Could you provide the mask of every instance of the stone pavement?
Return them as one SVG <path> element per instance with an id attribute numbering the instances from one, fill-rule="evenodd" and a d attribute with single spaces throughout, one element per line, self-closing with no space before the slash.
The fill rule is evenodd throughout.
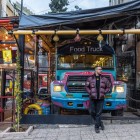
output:
<path id="1" fill-rule="evenodd" d="M 11 137 L 1 138 L 1 140 L 140 140 L 140 123 L 137 123 L 133 124 L 107 124 L 105 125 L 105 129 L 103 132 L 101 129 L 99 134 L 95 133 L 94 129 L 94 125 L 87 125 L 89 126 L 83 125 L 45 125 L 35 126 L 35 128 L 30 135 L 26 137 L 22 136 L 18 137 Z"/>

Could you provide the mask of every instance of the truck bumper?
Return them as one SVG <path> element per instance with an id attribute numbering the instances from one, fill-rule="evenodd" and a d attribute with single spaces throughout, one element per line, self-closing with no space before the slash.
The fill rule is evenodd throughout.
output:
<path id="1" fill-rule="evenodd" d="M 75 98 L 77 99 L 70 98 L 68 99 L 52 97 L 51 99 L 53 104 L 54 104 L 60 107 L 68 109 L 88 109 L 89 107 L 89 99 L 81 99 Z M 103 109 L 106 110 L 117 110 L 121 109 L 126 108 L 126 99 L 110 99 L 108 98 L 104 100 L 104 105 Z"/>

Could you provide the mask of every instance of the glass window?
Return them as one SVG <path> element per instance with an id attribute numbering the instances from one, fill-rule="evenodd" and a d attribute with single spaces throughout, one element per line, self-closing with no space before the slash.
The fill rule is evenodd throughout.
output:
<path id="1" fill-rule="evenodd" d="M 80 68 L 94 68 L 94 67 L 99 65 L 103 67 L 104 68 L 112 68 L 114 67 L 113 56 L 111 55 L 94 55 L 89 54 L 85 55 L 59 55 L 58 58 L 58 68 L 63 69 L 63 68 L 65 69 Z"/>

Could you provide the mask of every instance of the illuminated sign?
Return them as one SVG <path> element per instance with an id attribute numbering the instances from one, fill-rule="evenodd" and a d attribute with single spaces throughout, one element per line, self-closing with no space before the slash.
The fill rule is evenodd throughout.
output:
<path id="1" fill-rule="evenodd" d="M 4 64 L 11 64 L 12 62 L 12 55 L 11 50 L 4 50 L 2 51 Z"/>

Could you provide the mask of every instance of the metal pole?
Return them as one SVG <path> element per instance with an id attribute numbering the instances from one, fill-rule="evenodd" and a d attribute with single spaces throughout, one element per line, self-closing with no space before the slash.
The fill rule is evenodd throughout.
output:
<path id="1" fill-rule="evenodd" d="M 13 95 L 12 102 L 12 123 L 13 121 L 12 126 L 13 128 L 13 125 L 14 121 L 15 123 L 15 100 L 14 96 L 16 95 L 14 95 L 15 89 L 15 70 L 13 70 L 12 74 L 13 72 L 12 83 L 12 97 Z"/>
<path id="2" fill-rule="evenodd" d="M 36 36 L 36 41 L 35 54 L 35 75 L 36 73 L 35 82 L 35 94 L 39 93 L 38 92 L 38 74 L 39 60 L 38 56 L 39 46 L 39 36 Z"/>
<path id="3" fill-rule="evenodd" d="M 23 0 L 21 0 L 21 12 L 20 16 L 22 16 L 23 12 Z"/>
<path id="4" fill-rule="evenodd" d="M 57 67 L 57 42 L 55 42 L 55 62 L 56 60 L 55 65 L 55 71 L 56 73 Z M 57 78 L 57 74 L 55 73 L 55 79 L 58 80 Z M 60 80 L 60 79 L 59 78 L 59 80 Z"/>
<path id="5" fill-rule="evenodd" d="M 19 37 L 19 41 L 20 55 L 20 59 L 21 73 L 21 82 L 20 80 L 21 87 L 21 91 L 23 91 L 24 77 L 24 55 L 25 41 L 25 35 L 20 35 Z"/>
<path id="6" fill-rule="evenodd" d="M 5 96 L 6 80 L 6 72 L 4 68 L 2 71 L 2 76 L 1 89 L 1 93 L 3 97 Z M 6 98 L 3 98 L 1 100 L 1 108 L 4 110 L 6 103 Z M 1 121 L 4 121 L 4 112 L 2 112 L 1 115 Z"/>
<path id="7" fill-rule="evenodd" d="M 134 62 L 135 67 L 134 65 L 135 71 L 135 93 L 136 95 L 137 82 L 137 35 L 135 33 L 135 64 Z M 137 29 L 137 24 L 136 26 L 137 22 L 136 20 L 137 20 L 136 18 L 135 21 L 135 29 Z"/>
<path id="8" fill-rule="evenodd" d="M 28 34 L 43 35 L 53 35 L 55 34 L 55 30 L 39 30 L 34 32 L 31 30 L 16 30 L 18 31 L 9 32 L 9 34 L 13 34 L 17 35 L 19 34 L 20 36 L 20 34 L 24 35 L 22 34 L 27 35 L 27 34 L 30 35 Z M 101 30 L 102 34 L 140 34 L 140 29 L 126 29 L 124 30 Z M 98 30 L 79 30 L 79 34 L 82 35 L 95 35 L 100 34 L 100 31 Z M 59 35 L 75 35 L 77 31 L 75 30 L 58 30 L 56 34 Z"/>

